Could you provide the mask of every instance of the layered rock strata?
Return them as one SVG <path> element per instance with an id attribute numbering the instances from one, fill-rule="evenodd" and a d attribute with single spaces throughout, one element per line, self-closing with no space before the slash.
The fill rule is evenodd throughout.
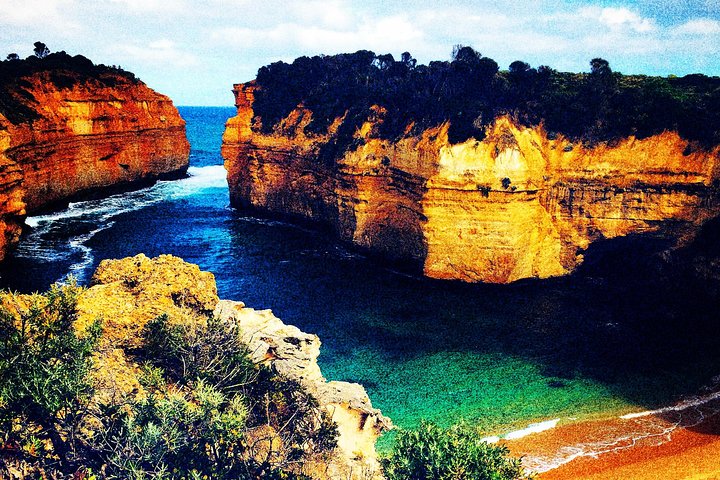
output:
<path id="1" fill-rule="evenodd" d="M 573 271 L 583 260 L 585 251 L 594 241 L 641 233 L 656 233 L 677 239 L 690 237 L 700 224 L 720 212 L 716 185 L 720 167 L 720 147 L 710 151 L 695 148 L 672 131 L 642 139 L 631 137 L 593 147 L 576 145 L 562 136 L 549 136 L 542 126 L 529 128 L 519 125 L 508 116 L 495 119 L 482 141 L 470 140 L 460 144 L 449 144 L 447 124 L 424 131 L 422 135 L 391 141 L 379 138 L 376 131 L 386 112 L 375 106 L 366 123 L 355 132 L 353 146 L 328 162 L 318 160 L 323 147 L 336 139 L 341 117 L 322 135 L 305 134 L 313 113 L 300 105 L 269 134 L 260 133 L 261 118 L 254 115 L 253 103 L 256 86 L 252 83 L 235 85 L 237 115 L 227 122 L 222 147 L 233 206 L 303 218 L 328 224 L 341 239 L 369 251 L 415 266 L 429 277 L 498 283 L 563 275 Z"/>
<path id="2" fill-rule="evenodd" d="M 141 82 L 132 82 L 121 76 L 114 82 L 99 83 L 88 80 L 62 87 L 53 82 L 51 72 L 45 71 L 20 79 L 23 86 L 11 94 L 17 96 L 13 100 L 22 103 L 33 115 L 23 121 L 11 120 L 0 113 L 0 260 L 8 248 L 18 240 L 24 215 L 92 191 L 155 179 L 167 174 L 183 172 L 188 167 L 189 145 L 185 133 L 185 123 L 169 98 L 154 91 Z"/>
<path id="3" fill-rule="evenodd" d="M 313 478 L 327 478 L 370 479 L 378 469 L 375 441 L 380 434 L 391 427 L 390 421 L 374 408 L 362 385 L 325 380 L 317 363 L 321 343 L 316 335 L 304 333 L 294 326 L 285 324 L 268 310 L 259 311 L 245 307 L 242 302 L 219 300 L 213 275 L 170 255 L 164 255 L 151 259 L 142 254 L 135 257 L 101 262 L 91 281 L 91 286 L 79 298 L 77 327 L 81 331 L 99 317 L 103 322 L 103 336 L 96 364 L 95 382 L 99 403 L 110 404 L 133 395 L 141 395 L 140 366 L 135 363 L 132 353 L 140 344 L 144 325 L 158 315 L 166 314 L 174 324 L 195 325 L 212 315 L 237 324 L 254 362 L 267 364 L 287 378 L 297 381 L 318 400 L 319 405 L 330 412 L 339 432 L 337 454 L 322 461 L 322 465 L 308 466 Z"/>

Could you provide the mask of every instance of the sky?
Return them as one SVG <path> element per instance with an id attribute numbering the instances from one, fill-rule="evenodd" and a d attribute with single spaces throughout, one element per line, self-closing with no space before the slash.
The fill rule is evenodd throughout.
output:
<path id="1" fill-rule="evenodd" d="M 177 105 L 233 105 L 232 84 L 252 80 L 261 66 L 281 60 L 290 62 L 298 56 L 340 53 L 368 49 L 378 53 L 391 53 L 397 58 L 407 50 L 421 63 L 437 60 L 449 60 L 454 44 L 470 45 L 485 56 L 495 59 L 503 70 L 514 60 L 523 60 L 534 66 L 547 65 L 562 71 L 588 71 L 590 58 L 601 57 L 609 61 L 612 69 L 624 73 L 661 75 L 697 73 L 720 76 L 720 0 L 471 0 L 465 1 L 373 0 L 0 0 L 0 59 L 13 52 L 25 57 L 31 54 L 35 40 L 45 42 L 51 50 L 85 55 L 96 63 L 119 66 L 134 73 L 154 90 L 169 95 Z"/>

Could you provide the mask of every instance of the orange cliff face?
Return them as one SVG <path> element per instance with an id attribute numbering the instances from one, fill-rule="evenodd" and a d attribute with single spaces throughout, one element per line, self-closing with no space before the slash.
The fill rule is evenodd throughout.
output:
<path id="1" fill-rule="evenodd" d="M 421 136 L 392 141 L 376 138 L 376 126 L 383 121 L 384 109 L 376 107 L 366 123 L 355 134 L 355 146 L 328 163 L 318 159 L 321 146 L 331 140 L 343 118 L 337 119 L 325 135 L 309 136 L 303 131 L 313 113 L 299 106 L 269 134 L 259 133 L 252 108 L 255 88 L 254 83 L 235 85 L 237 116 L 227 122 L 222 148 L 233 205 L 322 222 L 330 226 L 342 240 L 392 259 L 414 265 L 430 277 L 477 282 L 506 283 L 525 278 L 543 278 L 568 274 L 583 262 L 583 253 L 594 241 L 632 234 L 656 232 L 676 238 L 691 236 L 701 223 L 720 213 L 716 184 L 720 170 L 720 146 L 711 152 L 694 149 L 673 131 L 643 139 L 629 137 L 611 145 L 603 144 L 593 147 L 574 145 L 564 137 L 550 139 L 542 127 L 520 127 L 509 117 L 497 118 L 482 141 L 471 140 L 452 146 L 448 141 L 446 125 L 424 131 Z"/>
<path id="2" fill-rule="evenodd" d="M 141 82 L 131 82 L 120 76 L 112 87 L 88 80 L 62 89 L 53 83 L 50 72 L 40 72 L 23 78 L 23 103 L 34 112 L 34 119 L 24 122 L 12 122 L 0 113 L 0 259 L 18 239 L 24 215 L 66 200 L 77 195 L 109 187 L 129 185 L 139 181 L 155 179 L 167 174 L 184 172 L 188 167 L 189 145 L 185 133 L 185 123 L 169 98 L 154 91 Z"/>

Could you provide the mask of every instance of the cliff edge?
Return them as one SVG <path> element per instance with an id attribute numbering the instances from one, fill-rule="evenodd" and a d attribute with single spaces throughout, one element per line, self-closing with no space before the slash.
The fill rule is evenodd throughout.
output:
<path id="1" fill-rule="evenodd" d="M 525 278 L 543 278 L 568 274 L 582 264 L 585 252 L 593 242 L 634 234 L 656 234 L 674 241 L 690 238 L 705 221 L 720 214 L 717 185 L 720 168 L 720 147 L 702 148 L 671 130 L 639 138 L 631 135 L 616 140 L 585 144 L 560 134 L 549 134 L 542 125 L 525 125 L 510 115 L 500 115 L 484 126 L 483 134 L 456 144 L 448 140 L 449 122 L 413 133 L 414 125 L 408 124 L 405 135 L 389 140 L 378 133 L 385 123 L 394 121 L 383 106 L 372 106 L 358 129 L 350 125 L 348 148 L 329 151 L 341 135 L 349 135 L 342 115 L 320 133 L 308 128 L 315 113 L 301 103 L 280 121 L 269 127 L 253 108 L 260 88 L 254 82 L 234 85 L 238 114 L 227 122 L 222 148 L 233 206 L 312 220 L 327 225 L 343 240 L 368 251 L 410 265 L 430 277 L 477 282 L 507 283 Z"/>
<path id="2" fill-rule="evenodd" d="M 24 216 L 67 200 L 75 196 L 110 187 L 123 187 L 137 182 L 156 179 L 164 175 L 183 172 L 188 167 L 189 145 L 185 133 L 185 123 L 169 98 L 154 91 L 129 73 L 115 68 L 94 65 L 86 58 L 79 56 L 73 57 L 61 52 L 44 57 L 0 62 L 0 226 L 0 260 L 9 248 L 18 241 Z"/>
<path id="3" fill-rule="evenodd" d="M 81 332 L 99 317 L 103 323 L 103 333 L 95 363 L 94 380 L 98 404 L 115 404 L 130 396 L 144 395 L 141 383 L 142 369 L 135 357 L 141 342 L 143 329 L 149 322 L 160 315 L 167 315 L 173 324 L 189 328 L 207 321 L 210 316 L 237 326 L 241 338 L 254 363 L 264 365 L 285 378 L 298 382 L 338 426 L 337 448 L 329 458 L 321 458 L 302 466 L 303 472 L 314 478 L 374 478 L 367 473 L 379 471 L 374 442 L 380 434 L 391 427 L 391 421 L 373 407 L 362 385 L 325 380 L 317 363 L 321 343 L 316 335 L 308 334 L 291 325 L 286 325 L 269 310 L 259 311 L 245 307 L 243 303 L 218 299 L 214 276 L 176 257 L 164 255 L 151 259 L 142 254 L 135 257 L 101 262 L 91 281 L 91 286 L 79 296 L 77 327 Z"/>

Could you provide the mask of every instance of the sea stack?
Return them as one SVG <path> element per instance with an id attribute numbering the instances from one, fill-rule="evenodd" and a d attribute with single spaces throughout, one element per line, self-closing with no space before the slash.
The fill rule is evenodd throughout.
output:
<path id="1" fill-rule="evenodd" d="M 578 142 L 561 133 L 549 133 L 543 122 L 533 126 L 509 114 L 497 115 L 471 138 L 457 142 L 450 141 L 451 120 L 419 130 L 411 119 L 394 138 L 381 134 L 386 125 L 399 121 L 383 105 L 375 104 L 364 110 L 347 110 L 321 131 L 312 127 L 316 113 L 301 101 L 278 121 L 266 119 L 256 109 L 261 93 L 266 111 L 273 95 L 255 81 L 234 86 L 237 116 L 228 120 L 222 146 L 232 204 L 239 208 L 311 220 L 328 226 L 340 239 L 372 253 L 406 264 L 429 277 L 474 282 L 507 283 L 526 278 L 544 278 L 569 274 L 580 265 L 589 246 L 595 241 L 640 233 L 658 235 L 673 242 L 691 237 L 700 224 L 720 213 L 716 184 L 720 173 L 720 147 L 702 147 L 669 130 L 642 137 L 632 135 L 601 142 Z M 352 113 L 357 125 L 348 123 Z"/>
<path id="2" fill-rule="evenodd" d="M 109 188 L 126 188 L 138 182 L 150 181 L 168 175 L 182 174 L 188 167 L 189 145 L 185 133 L 185 123 L 169 98 L 152 90 L 132 74 L 117 68 L 96 65 L 82 56 L 72 57 L 62 52 L 43 57 L 24 60 L 9 60 L 0 63 L 0 90 L 2 97 L 0 104 L 0 260 L 5 256 L 6 250 L 18 241 L 24 216 L 67 201 L 78 196 Z"/>

